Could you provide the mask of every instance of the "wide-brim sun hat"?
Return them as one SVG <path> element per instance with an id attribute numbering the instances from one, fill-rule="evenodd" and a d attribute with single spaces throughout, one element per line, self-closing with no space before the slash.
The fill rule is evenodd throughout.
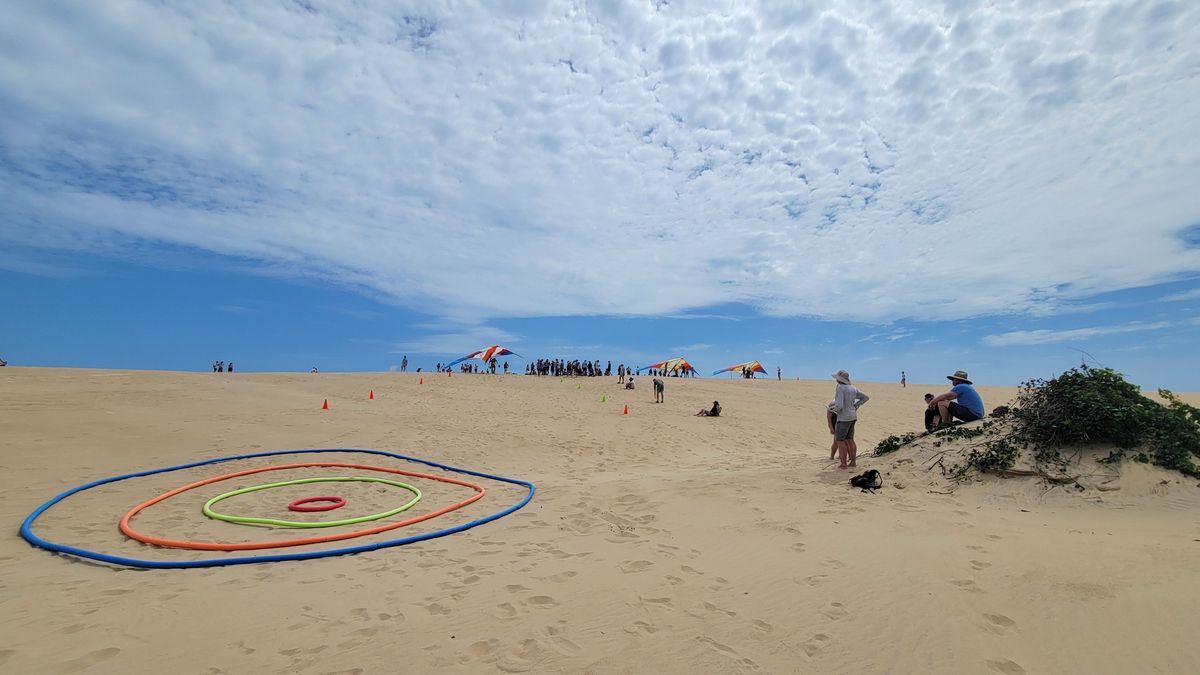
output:
<path id="1" fill-rule="evenodd" d="M 966 371 L 961 370 L 957 370 L 954 374 L 946 376 L 947 378 L 953 381 L 957 380 L 967 384 L 973 384 L 968 375 Z"/>
<path id="2" fill-rule="evenodd" d="M 830 375 L 841 384 L 851 384 L 850 376 L 848 372 L 844 370 L 840 370 Z"/>

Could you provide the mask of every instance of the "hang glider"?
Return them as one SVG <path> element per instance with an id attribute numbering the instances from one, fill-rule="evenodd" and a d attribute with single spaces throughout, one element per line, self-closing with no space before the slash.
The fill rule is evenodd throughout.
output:
<path id="1" fill-rule="evenodd" d="M 511 355 L 524 358 L 507 348 L 497 345 L 493 345 L 482 350 L 478 350 L 445 365 L 444 368 L 448 369 L 464 361 L 472 359 L 478 359 L 486 363 L 490 362 L 491 359 L 498 357 Z"/>
<path id="2" fill-rule="evenodd" d="M 726 372 L 732 372 L 745 375 L 743 374 L 747 372 L 756 373 L 766 373 L 766 370 L 758 360 L 754 360 L 733 365 L 713 372 L 713 376 Z"/>
<path id="3" fill-rule="evenodd" d="M 636 372 L 639 374 L 645 370 L 654 369 L 664 373 L 670 373 L 678 371 L 680 374 L 695 373 L 695 368 L 683 358 L 681 357 L 666 360 L 639 368 Z"/>

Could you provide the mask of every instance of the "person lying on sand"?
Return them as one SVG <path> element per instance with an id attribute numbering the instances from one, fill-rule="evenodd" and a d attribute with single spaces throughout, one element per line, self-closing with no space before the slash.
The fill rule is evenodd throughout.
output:
<path id="1" fill-rule="evenodd" d="M 694 416 L 715 417 L 719 417 L 722 409 L 719 403 L 715 399 L 711 409 L 702 409 Z"/>

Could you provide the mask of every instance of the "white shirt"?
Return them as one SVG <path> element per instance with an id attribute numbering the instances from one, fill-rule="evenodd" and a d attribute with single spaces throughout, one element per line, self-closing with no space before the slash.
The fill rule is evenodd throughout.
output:
<path id="1" fill-rule="evenodd" d="M 833 412 L 837 415 L 837 422 L 848 422 L 857 420 L 857 409 L 870 398 L 852 385 L 838 383 L 835 392 Z"/>

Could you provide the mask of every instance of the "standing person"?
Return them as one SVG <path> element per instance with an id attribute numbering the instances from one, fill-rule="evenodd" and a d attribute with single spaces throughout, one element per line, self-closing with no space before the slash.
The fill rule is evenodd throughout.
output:
<path id="1" fill-rule="evenodd" d="M 857 447 L 854 440 L 854 434 L 858 408 L 868 401 L 869 397 L 852 385 L 848 371 L 840 370 L 831 376 L 838 382 L 835 392 L 833 412 L 838 416 L 835 428 L 835 440 L 838 444 L 839 460 L 839 468 L 856 467 Z"/>
<path id="2" fill-rule="evenodd" d="M 625 368 L 623 364 L 618 365 L 618 384 L 623 384 L 625 379 Z"/>
<path id="3" fill-rule="evenodd" d="M 836 425 L 838 421 L 837 414 L 833 411 L 836 405 L 836 401 L 832 401 L 827 405 L 826 412 L 826 416 L 828 428 L 830 433 L 833 438 L 830 449 L 830 455 L 829 459 L 832 460 L 836 457 L 839 445 L 836 439 Z"/>
<path id="4" fill-rule="evenodd" d="M 781 367 L 777 366 L 777 380 L 781 382 Z"/>
<path id="5" fill-rule="evenodd" d="M 906 388 L 906 376 L 905 371 L 901 371 L 900 379 L 900 383 L 902 387 L 902 388 Z"/>
<path id="6" fill-rule="evenodd" d="M 652 379 L 655 398 L 655 403 L 660 403 L 664 402 L 664 385 L 663 381 L 657 378 Z"/>
<path id="7" fill-rule="evenodd" d="M 401 366 L 401 373 L 406 372 L 407 367 L 408 363 L 407 357 L 405 354 L 402 359 Z"/>
<path id="8" fill-rule="evenodd" d="M 966 371 L 958 370 L 952 375 L 945 376 L 951 381 L 951 390 L 932 399 L 927 406 L 930 410 L 937 410 L 936 427 L 946 426 L 956 418 L 964 422 L 970 422 L 984 418 L 984 405 L 980 396 L 973 387 Z"/>
<path id="9" fill-rule="evenodd" d="M 230 361 L 228 365 L 227 372 L 232 373 L 234 372 L 234 362 Z"/>

